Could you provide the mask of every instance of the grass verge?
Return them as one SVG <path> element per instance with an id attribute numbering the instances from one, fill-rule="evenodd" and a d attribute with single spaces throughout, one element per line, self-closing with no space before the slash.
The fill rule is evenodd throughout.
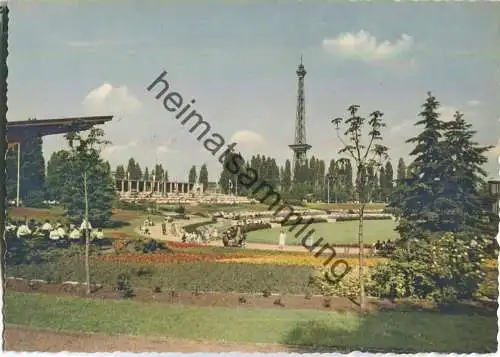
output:
<path id="1" fill-rule="evenodd" d="M 319 312 L 300 310 L 239 309 L 186 307 L 155 303 L 146 304 L 130 301 L 91 300 L 74 298 L 7 292 L 5 303 L 5 323 L 62 331 L 83 332 L 99 332 L 109 334 L 160 336 L 177 338 L 243 342 L 261 342 L 330 347 L 334 350 L 348 351 L 353 350 L 383 351 L 484 353 L 496 351 L 497 320 L 494 312 L 490 316 L 447 314 L 427 312 L 402 312 L 394 311 L 362 315 L 354 313 Z"/>

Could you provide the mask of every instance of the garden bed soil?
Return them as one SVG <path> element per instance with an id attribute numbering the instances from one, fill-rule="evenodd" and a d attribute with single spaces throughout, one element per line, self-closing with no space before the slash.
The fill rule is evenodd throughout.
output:
<path id="1" fill-rule="evenodd" d="M 315 295 L 307 298 L 303 295 L 273 295 L 266 297 L 261 294 L 256 294 L 229 292 L 200 292 L 172 291 L 166 290 L 156 293 L 151 290 L 136 289 L 131 300 L 141 302 L 148 302 L 167 303 L 201 307 L 252 308 L 304 309 L 308 309 L 324 311 L 347 311 L 360 312 L 358 305 L 346 298 L 333 297 L 329 298 Z M 84 286 L 67 288 L 61 284 L 39 284 L 34 288 L 30 287 L 27 281 L 14 280 L 8 279 L 6 290 L 27 293 L 39 293 L 62 296 L 86 297 L 94 299 L 123 299 L 118 292 L 111 287 L 105 286 L 87 296 Z M 370 299 L 367 304 L 367 311 L 373 311 L 383 308 L 390 308 L 396 306 L 393 302 Z M 325 300 L 329 300 L 329 306 L 325 306 Z"/>

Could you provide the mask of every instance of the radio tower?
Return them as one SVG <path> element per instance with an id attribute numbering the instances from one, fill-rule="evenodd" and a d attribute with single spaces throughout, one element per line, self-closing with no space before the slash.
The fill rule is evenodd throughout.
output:
<path id="1" fill-rule="evenodd" d="M 307 151 L 312 147 L 306 143 L 305 111 L 304 82 L 304 78 L 307 73 L 302 63 L 302 55 L 301 57 L 301 62 L 296 72 L 297 73 L 298 81 L 297 107 L 295 127 L 295 137 L 294 144 L 288 146 L 292 149 L 294 155 L 292 172 L 295 172 L 295 168 L 305 163 L 307 155 Z"/>

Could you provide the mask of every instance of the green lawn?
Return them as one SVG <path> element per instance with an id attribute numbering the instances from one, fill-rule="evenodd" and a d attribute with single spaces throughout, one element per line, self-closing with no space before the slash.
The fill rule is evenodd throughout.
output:
<path id="1" fill-rule="evenodd" d="M 432 352 L 486 353 L 496 351 L 497 320 L 494 312 L 487 316 L 473 315 L 450 315 L 428 312 L 383 312 L 362 316 L 358 314 L 299 310 L 261 309 L 239 308 L 235 309 L 190 307 L 156 303 L 147 304 L 129 301 L 91 300 L 35 294 L 6 292 L 4 323 L 56 330 L 80 332 L 98 332 L 110 334 L 138 335 L 193 339 L 245 342 L 279 343 L 301 345 L 329 346 L 332 350 L 383 349 L 387 351 Z"/>
<path id="2" fill-rule="evenodd" d="M 346 222 L 318 223 L 310 225 L 308 230 L 315 229 L 314 241 L 323 236 L 323 242 L 338 244 L 353 243 L 357 243 L 358 221 L 348 221 Z M 394 230 L 396 223 L 391 220 L 371 220 L 364 222 L 364 239 L 365 243 L 375 243 L 377 240 L 386 241 L 390 239 L 394 241 L 397 237 L 397 233 Z M 274 228 L 250 232 L 247 237 L 248 242 L 277 244 L 281 228 Z M 283 227 L 287 235 L 287 244 L 292 245 L 301 245 L 300 239 L 295 238 L 295 234 L 304 226 L 300 225 L 291 232 L 287 231 L 293 226 Z M 304 236 L 306 232 L 303 232 L 300 237 Z"/>

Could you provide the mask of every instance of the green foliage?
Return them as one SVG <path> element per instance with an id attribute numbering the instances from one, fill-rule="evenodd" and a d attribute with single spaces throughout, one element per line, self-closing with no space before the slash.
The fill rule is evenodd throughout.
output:
<path id="1" fill-rule="evenodd" d="M 409 154 L 415 158 L 413 162 L 408 168 L 407 177 L 401 179 L 403 172 L 403 163 L 398 164 L 398 188 L 393 197 L 390 205 L 400 217 L 400 223 L 397 229 L 404 241 L 412 238 L 423 239 L 427 232 L 468 232 L 474 234 L 493 234 L 495 221 L 488 211 L 490 210 L 479 190 L 484 184 L 485 172 L 481 167 L 487 160 L 484 154 L 491 147 L 480 147 L 473 140 L 475 133 L 464 119 L 462 114 L 457 112 L 453 121 L 446 123 L 440 120 L 438 110 L 440 105 L 436 98 L 429 93 L 420 115 L 421 119 L 414 125 L 423 126 L 421 133 L 406 142 L 415 144 L 414 150 Z"/>
<path id="2" fill-rule="evenodd" d="M 80 134 L 70 133 L 66 135 L 70 148 L 68 160 L 64 163 L 62 168 L 64 182 L 61 188 L 61 202 L 67 211 L 67 215 L 73 220 L 80 223 L 84 216 L 85 203 L 84 196 L 84 173 L 87 173 L 87 184 L 89 208 L 89 220 L 95 226 L 102 226 L 111 218 L 113 205 L 115 198 L 115 188 L 109 164 L 103 160 L 100 154 L 101 147 L 109 143 L 109 142 L 103 139 L 104 133 L 101 129 L 92 128 L 86 138 L 82 137 Z"/>
<path id="3" fill-rule="evenodd" d="M 45 164 L 42 151 L 42 138 L 35 136 L 29 136 L 20 142 L 20 198 L 24 206 L 37 207 L 41 207 L 42 203 L 45 198 Z M 13 146 L 6 154 L 6 172 L 7 178 L 6 183 L 7 197 L 14 199 L 17 193 L 17 155 L 18 153 L 17 146 Z"/>
<path id="4" fill-rule="evenodd" d="M 387 263 L 379 265 L 373 271 L 372 278 L 375 283 L 373 287 L 373 293 L 378 296 L 392 298 L 408 298 L 430 299 L 440 303 L 449 303 L 459 300 L 469 299 L 474 296 L 480 282 L 484 277 L 484 273 L 481 268 L 481 262 L 484 257 L 482 253 L 486 241 L 478 239 L 468 241 L 464 238 L 452 233 L 430 236 L 425 240 L 416 240 L 409 242 L 407 248 L 397 248 Z"/>
<path id="5" fill-rule="evenodd" d="M 116 289 L 120 294 L 122 298 L 132 298 L 134 295 L 134 291 L 132 285 L 130 281 L 130 277 L 128 274 L 122 273 L 117 276 L 116 283 Z"/>
<path id="6" fill-rule="evenodd" d="M 69 169 L 68 164 L 70 159 L 71 153 L 66 150 L 60 150 L 53 153 L 50 158 L 47 165 L 47 174 L 46 181 L 47 193 L 47 197 L 51 200 L 61 201 L 66 183 L 67 171 Z"/>
<path id="7" fill-rule="evenodd" d="M 116 167 L 115 174 L 115 179 L 118 180 L 124 180 L 126 177 L 125 170 L 123 165 L 119 165 Z"/>
<path id="8" fill-rule="evenodd" d="M 196 166 L 193 165 L 190 170 L 188 176 L 188 182 L 191 183 L 196 183 L 197 177 L 197 175 Z"/>
<path id="9" fill-rule="evenodd" d="M 321 268 L 316 270 L 311 276 L 309 280 L 309 284 L 315 287 L 325 296 L 332 296 L 345 297 L 353 299 L 360 295 L 359 266 L 354 266 L 340 281 L 333 283 L 327 278 L 328 274 L 331 274 L 329 268 Z M 363 271 L 365 287 L 368 288 L 372 285 L 370 273 L 367 271 Z"/>

